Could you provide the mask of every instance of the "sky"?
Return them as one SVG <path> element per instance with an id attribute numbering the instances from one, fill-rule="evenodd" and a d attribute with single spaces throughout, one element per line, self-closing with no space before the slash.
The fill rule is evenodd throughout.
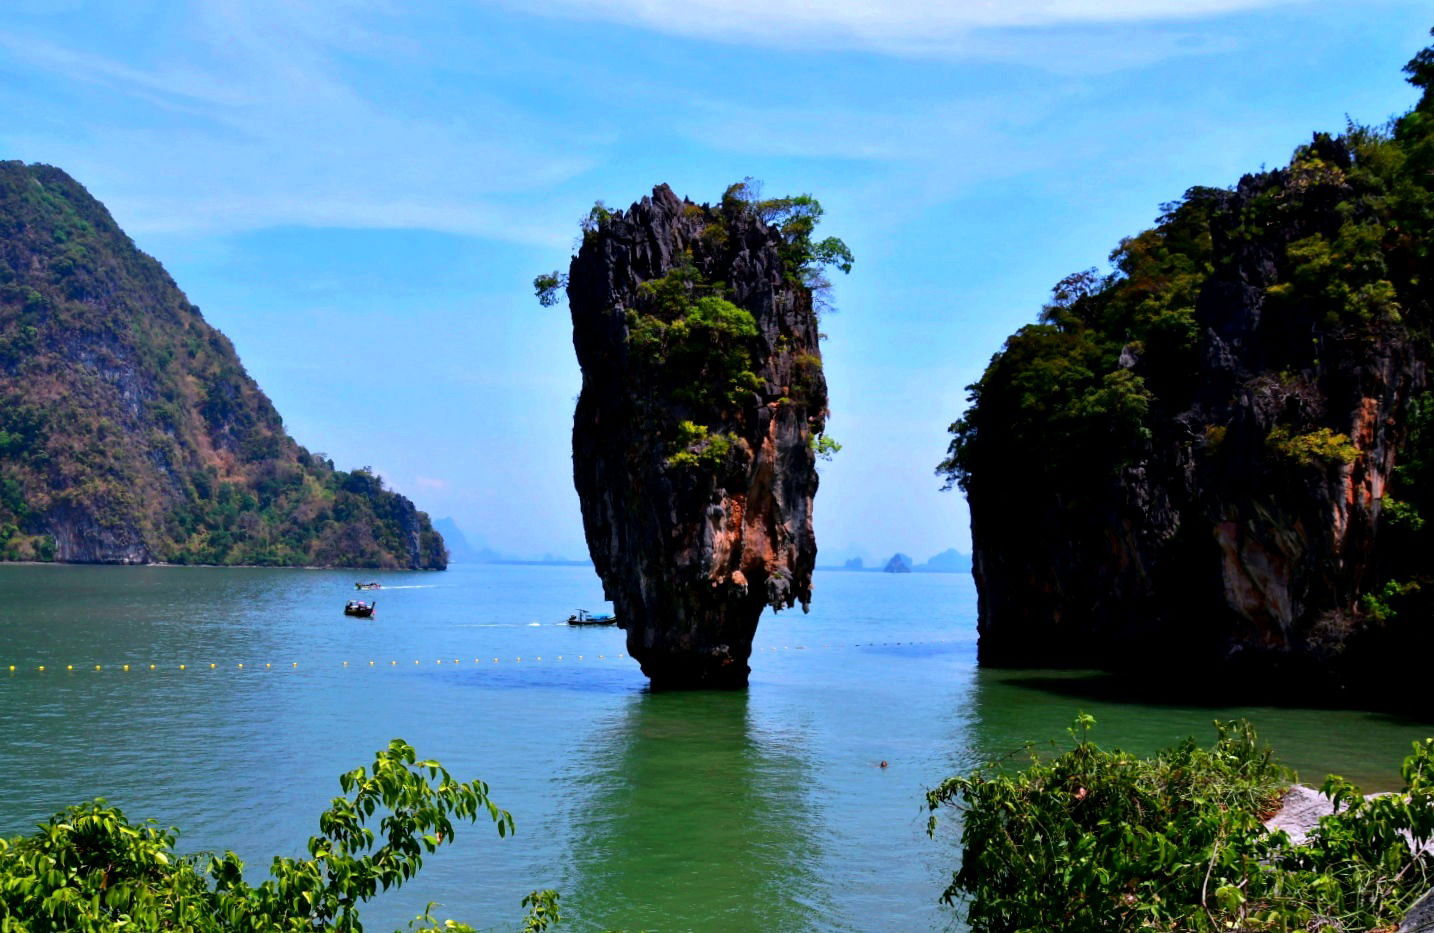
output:
<path id="1" fill-rule="evenodd" d="M 837 457 L 824 465 L 815 510 L 821 563 L 970 549 L 966 504 L 934 475 L 970 384 L 1012 331 L 1035 318 L 1052 285 L 1069 271 L 1106 266 L 1110 251 L 1193 185 L 1233 185 L 1244 172 L 1280 165 L 1314 131 L 1382 123 L 1414 103 L 1399 69 L 1427 41 L 1434 14 L 1425 3 L 1255 0 L 826 0 L 468 0 L 414 5 L 397 0 L 0 0 L 0 158 L 57 164 L 86 186 L 231 340 L 298 440 L 344 467 L 370 466 L 434 517 L 453 516 L 471 542 L 525 557 L 586 555 L 571 471 L 570 419 L 580 380 L 565 306 L 541 309 L 531 294 L 534 274 L 567 266 L 581 218 L 596 200 L 625 207 L 664 181 L 695 201 L 716 201 L 730 182 L 754 176 L 770 194 L 811 192 L 827 207 L 822 232 L 844 238 L 857 258 L 822 326 Z"/>

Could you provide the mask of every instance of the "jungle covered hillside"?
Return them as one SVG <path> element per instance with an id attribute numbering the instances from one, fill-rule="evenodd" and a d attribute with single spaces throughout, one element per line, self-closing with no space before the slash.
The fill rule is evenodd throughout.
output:
<path id="1" fill-rule="evenodd" d="M 100 203 L 57 167 L 0 161 L 0 558 L 9 560 L 442 568 L 447 564 L 442 539 L 409 500 L 388 490 L 370 470 L 343 471 L 290 439 L 271 402 L 244 370 L 228 338 L 209 325 L 155 259 L 139 251 Z"/>

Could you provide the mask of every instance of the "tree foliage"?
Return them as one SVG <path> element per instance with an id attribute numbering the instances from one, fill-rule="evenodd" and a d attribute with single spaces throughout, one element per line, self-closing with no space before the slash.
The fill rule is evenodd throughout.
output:
<path id="1" fill-rule="evenodd" d="M 1434 839 L 1434 738 L 1415 744 L 1401 771 L 1404 783 L 1400 793 L 1365 798 L 1353 784 L 1332 775 L 1322 789 L 1340 812 L 1325 818 L 1301 845 L 1264 827 L 1292 778 L 1244 722 L 1216 723 L 1217 741 L 1206 749 L 1189 740 L 1147 758 L 1098 747 L 1088 737 L 1095 720 L 1083 714 L 1070 731 L 1072 746 L 1048 758 L 1029 748 L 1023 769 L 995 762 L 946 781 L 927 795 L 933 834 L 939 810 L 955 807 L 961 813 L 963 860 L 941 900 L 963 905 L 975 933 L 1003 933 L 1058 929 L 1067 933 L 1111 933 L 1115 931 L 1312 931 L 1326 933 L 1388 929 L 1434 881 L 1434 855 L 1424 847 Z"/>
<path id="2" fill-rule="evenodd" d="M 53 931 L 186 930 L 214 933 L 245 931 L 363 931 L 358 909 L 380 891 L 402 886 L 417 874 L 426 856 L 454 840 L 457 822 L 472 822 L 487 815 L 502 837 L 514 832 L 513 818 L 490 799 L 487 785 L 480 780 L 458 782 L 436 761 L 418 760 L 413 748 L 397 738 L 377 754 L 370 768 L 358 768 L 339 776 L 344 796 L 334 798 L 319 819 L 319 834 L 308 840 L 308 858 L 275 857 L 268 880 L 253 886 L 243 878 L 244 863 L 232 852 L 211 858 L 176 853 L 177 830 L 160 830 L 150 821 L 136 824 L 101 799 L 75 806 L 50 818 L 31 836 L 0 841 L 0 930 L 33 933 Z M 526 931 L 541 931 L 558 921 L 557 893 L 546 889 L 524 897 Z M 448 921 L 439 927 L 427 911 L 420 919 L 427 929 L 472 932 L 472 926 Z"/>

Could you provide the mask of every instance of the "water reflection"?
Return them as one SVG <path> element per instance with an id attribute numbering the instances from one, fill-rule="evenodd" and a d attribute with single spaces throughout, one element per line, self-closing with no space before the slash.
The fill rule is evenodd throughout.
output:
<path id="1" fill-rule="evenodd" d="M 564 882 L 564 904 L 581 928 L 744 930 L 808 928 L 825 925 L 823 884 L 814 868 L 820 858 L 817 825 L 821 817 L 811 795 L 812 768 L 805 740 L 794 731 L 774 732 L 755 724 L 746 693 L 643 694 L 634 695 L 619 713 L 600 726 L 589 746 L 595 751 L 574 766 L 566 782 L 570 802 L 570 872 Z"/>
<path id="2" fill-rule="evenodd" d="M 1319 783 L 1328 772 L 1341 774 L 1370 790 L 1391 790 L 1399 784 L 1399 765 L 1412 742 L 1434 734 L 1434 721 L 1358 710 L 1239 704 L 1216 684 L 1199 693 L 1152 692 L 1106 675 L 1072 671 L 981 670 L 976 671 L 971 696 L 974 715 L 969 739 L 971 756 L 984 760 L 1005 755 L 1027 742 L 1067 744 L 1065 730 L 1080 710 L 1093 714 L 1099 722 L 1093 737 L 1103 746 L 1119 746 L 1138 753 L 1149 753 L 1192 735 L 1204 744 L 1214 739 L 1213 719 L 1249 718 L 1261 736 L 1303 780 Z"/>

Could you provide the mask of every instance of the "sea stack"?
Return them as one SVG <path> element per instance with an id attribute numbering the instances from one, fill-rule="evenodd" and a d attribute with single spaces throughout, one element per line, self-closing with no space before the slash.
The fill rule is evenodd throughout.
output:
<path id="1" fill-rule="evenodd" d="M 627 635 L 627 648 L 657 689 L 741 688 L 747 686 L 752 638 L 764 608 L 809 607 L 817 549 L 811 516 L 819 479 L 815 467 L 828 412 L 813 291 L 823 261 L 850 264 L 817 256 L 808 235 L 821 209 L 810 198 L 760 202 L 735 185 L 717 206 L 694 204 L 663 185 L 624 212 L 594 208 L 566 283 L 583 382 L 574 417 L 574 476 L 592 560 Z"/>

